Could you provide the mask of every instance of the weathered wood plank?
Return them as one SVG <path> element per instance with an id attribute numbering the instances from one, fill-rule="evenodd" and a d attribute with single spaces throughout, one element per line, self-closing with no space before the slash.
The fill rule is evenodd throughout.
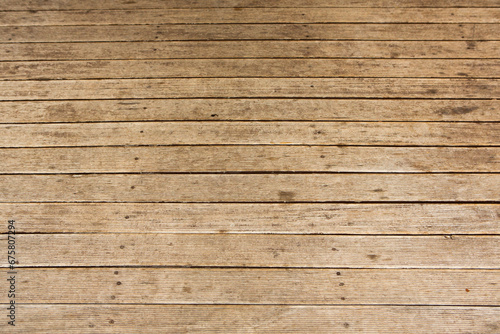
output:
<path id="1" fill-rule="evenodd" d="M 19 273 L 23 289 L 15 303 L 38 303 L 42 304 L 59 303 L 79 304 L 84 303 L 178 304 L 272 304 L 333 305 L 337 304 L 450 305 L 500 305 L 500 270 L 423 270 L 415 269 L 407 270 L 293 269 L 246 269 L 144 268 L 54 268 L 44 269 L 22 268 Z M 7 303 L 8 299 L 6 293 L 0 297 L 0 302 Z"/>
<path id="2" fill-rule="evenodd" d="M 41 124 L 14 124 L 0 125 L 0 132 L 4 133 L 0 140 L 0 147 L 91 146 L 136 145 L 265 145 L 424 145 L 428 146 L 437 145 L 451 146 L 462 145 L 500 145 L 500 123 L 450 123 L 438 122 L 434 123 L 416 122 L 210 122 L 105 122 L 103 123 L 63 123 Z"/>
<path id="3" fill-rule="evenodd" d="M 147 8 L 151 9 L 172 8 L 219 8 L 232 7 L 241 8 L 264 7 L 270 8 L 275 7 L 359 7 L 471 7 L 500 7 L 500 5 L 497 0 L 437 0 L 433 1 L 423 0 L 407 0 L 403 2 L 395 0 L 372 0 L 368 1 L 350 0 L 309 0 L 305 1 L 301 0 L 171 0 L 167 1 L 159 0 L 147 0 L 131 1 L 109 0 L 105 1 L 95 0 L 86 0 L 85 2 L 68 0 L 60 0 L 47 2 L 42 0 L 3 0 L 0 6 L 0 10 L 52 10 L 85 9 L 143 9 Z"/>
<path id="4" fill-rule="evenodd" d="M 500 30 L 500 24 L 308 24 L 223 24 L 217 25 L 209 24 L 207 25 L 127 25 L 105 26 L 58 26 L 0 27 L 0 42 L 42 42 L 141 41 L 168 41 L 195 40 L 199 41 L 216 40 L 377 40 L 402 41 L 406 40 L 453 41 L 476 41 L 499 40 Z"/>
<path id="5" fill-rule="evenodd" d="M 371 100 L 337 99 L 194 99 L 124 100 L 78 101 L 21 101 L 1 103 L 0 123 L 22 123 L 111 121 L 212 120 L 281 120 L 324 121 L 328 120 L 363 121 L 500 121 L 500 101 L 495 100 Z"/>
<path id="6" fill-rule="evenodd" d="M 358 268 L 471 268 L 500 269 L 500 236 L 345 236 L 303 235 L 203 234 L 17 234 L 16 242 L 23 250 L 17 254 L 18 268 L 25 266 L 31 267 L 48 266 L 54 267 L 81 266 L 202 266 L 255 267 Z M 7 235 L 1 235 L 0 240 L 4 243 Z M 8 263 L 2 263 L 0 267 L 6 267 Z"/>
<path id="7" fill-rule="evenodd" d="M 205 8 L 201 9 L 191 8 L 184 9 L 146 9 L 124 10 L 102 10 L 82 11 L 78 10 L 64 11 L 20 11 L 0 12 L 0 25 L 5 26 L 74 25 L 159 24 L 222 24 L 275 23 L 298 23 L 302 24 L 313 23 L 482 23 L 500 23 L 500 9 L 496 8 L 393 8 L 389 10 L 382 8 L 267 8 L 263 10 L 259 8 Z"/>
<path id="8" fill-rule="evenodd" d="M 47 173 L 154 173 L 218 172 L 375 172 L 379 173 L 408 172 L 500 172 L 500 148 L 477 147 L 473 148 L 431 147 L 346 147 L 312 146 L 175 146 L 173 147 L 114 147 L 46 148 L 0 149 L 0 173 L 28 174 Z"/>
<path id="9" fill-rule="evenodd" d="M 312 332 L 320 334 L 340 333 L 349 331 L 368 333 L 430 333 L 435 331 L 442 333 L 493 333 L 497 329 L 500 316 L 500 309 L 496 307 L 389 306 L 252 306 L 242 305 L 236 306 L 200 305 L 28 305 L 17 305 L 21 316 L 17 322 L 17 326 L 10 329 L 12 333 L 41 332 L 58 334 L 81 333 L 82 329 L 108 334 L 129 332 L 152 333 L 278 333 L 291 332 L 308 334 Z M 415 319 L 425 319 L 425 321 L 415 321 Z"/>
<path id="10" fill-rule="evenodd" d="M 295 77 L 311 78 L 316 77 L 395 77 L 444 78 L 451 77 L 500 78 L 500 60 L 436 60 L 432 59 L 422 60 L 387 60 L 307 59 L 219 59 L 215 60 L 201 59 L 190 59 L 182 60 L 175 60 L 118 60 L 74 61 L 0 62 L 0 80 L 66 79 L 155 78 L 238 77 Z"/>
<path id="11" fill-rule="evenodd" d="M 0 175 L 0 202 L 79 202 L 86 201 L 123 202 L 298 202 L 351 201 L 355 202 L 368 201 L 430 201 L 434 202 L 445 201 L 499 201 L 500 174 L 252 174 L 147 174 L 142 175 L 132 174 L 107 175 L 103 174 L 61 175 Z"/>
<path id="12" fill-rule="evenodd" d="M 70 60 L 93 59 L 142 59 L 213 58 L 321 58 L 424 58 L 469 58 L 496 59 L 500 58 L 500 42 L 496 41 L 349 41 L 200 41 L 188 41 L 186 42 L 127 42 L 75 43 L 22 43 L 0 44 L 0 60 L 5 61 L 40 60 Z"/>
<path id="13" fill-rule="evenodd" d="M 233 78 L 172 78 L 170 79 L 128 79 L 80 80 L 24 81 L 0 81 L 0 101 L 9 100 L 39 100 L 141 98 L 178 98 L 217 97 L 221 98 L 262 97 L 352 98 L 471 98 L 500 98 L 500 79 L 437 79 L 393 78 Z"/>
<path id="14" fill-rule="evenodd" d="M 74 204 L 67 203 L 33 204 L 0 204 L 0 211 L 5 222 L 14 218 L 17 232 L 30 233 L 96 233 L 100 232 L 125 233 L 250 233 L 315 234 L 321 233 L 338 234 L 500 234 L 500 205 L 496 204 L 286 204 L 194 204 L 138 203 L 130 204 L 96 203 Z"/>

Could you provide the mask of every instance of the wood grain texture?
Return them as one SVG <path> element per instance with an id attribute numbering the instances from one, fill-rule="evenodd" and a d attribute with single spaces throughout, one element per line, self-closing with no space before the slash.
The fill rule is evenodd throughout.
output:
<path id="1" fill-rule="evenodd" d="M 118 122 L 116 123 L 96 123 L 76 124 L 72 123 L 44 124 L 0 125 L 0 131 L 4 134 L 0 141 L 0 146 L 5 147 L 87 146 L 148 145 L 312 145 L 421 145 L 427 146 L 438 145 L 448 146 L 467 145 L 481 145 L 485 146 L 500 145 L 500 123 L 462 123 L 384 122 L 236 122 Z"/>
<path id="2" fill-rule="evenodd" d="M 23 305 L 18 306 L 23 315 L 12 333 L 21 333 L 25 330 L 41 333 L 59 333 L 64 334 L 81 333 L 83 329 L 100 333 L 159 333 L 206 333 L 209 328 L 212 332 L 231 333 L 281 333 L 285 332 L 304 333 L 342 333 L 346 332 L 381 333 L 395 332 L 400 333 L 430 333 L 434 331 L 456 334 L 465 332 L 495 334 L 500 317 L 500 310 L 496 307 L 369 306 L 260 306 L 170 305 Z M 416 319 L 426 319 L 421 322 L 413 321 Z"/>
<path id="3" fill-rule="evenodd" d="M 408 0 L 403 2 L 395 0 L 371 0 L 367 1 L 351 0 L 265 0 L 173 0 L 166 1 L 156 0 L 123 1 L 117 0 L 109 0 L 105 1 L 93 0 L 87 0 L 83 2 L 71 0 L 60 0 L 47 2 L 42 0 L 4 0 L 1 4 L 0 10 L 57 10 L 80 9 L 140 9 L 149 8 L 153 9 L 170 8 L 224 8 L 228 7 L 245 8 L 262 7 L 266 8 L 281 7 L 358 7 L 465 7 L 500 7 L 500 5 L 497 0 L 438 0 L 434 1 L 422 0 Z"/>
<path id="4" fill-rule="evenodd" d="M 263 10 L 259 8 L 206 8 L 200 9 L 189 8 L 185 9 L 157 9 L 115 10 L 111 11 L 105 10 L 81 11 L 76 10 L 66 11 L 22 11 L 0 12 L 0 26 L 80 25 L 93 25 L 142 24 L 214 24 L 277 23 L 391 23 L 500 23 L 500 9 L 494 8 L 393 8 L 389 10 L 382 8 L 267 8 Z"/>
<path id="5" fill-rule="evenodd" d="M 0 149 L 0 172 L 5 173 L 21 174 L 58 173 L 152 173 L 223 172 L 374 172 L 378 173 L 435 172 L 500 172 L 500 148 L 475 147 L 471 148 L 425 147 L 346 147 L 316 146 L 168 146 L 166 147 L 97 147 Z"/>
<path id="6" fill-rule="evenodd" d="M 232 269 L 160 268 L 70 268 L 31 269 L 24 268 L 22 272 L 23 292 L 16 302 L 41 304 L 62 303 L 76 304 L 113 303 L 140 304 L 287 304 L 316 305 L 355 304 L 371 305 L 376 304 L 409 305 L 497 305 L 500 301 L 499 270 L 389 270 L 315 269 Z M 8 302 L 7 296 L 0 296 L 0 302 L 4 303 Z"/>
<path id="7" fill-rule="evenodd" d="M 274 99 L 132 99 L 89 101 L 18 101 L 1 103 L 0 123 L 93 122 L 118 121 L 148 121 L 191 120 L 201 121 L 212 120 L 236 120 L 249 121 L 263 120 L 336 121 L 463 121 L 491 122 L 500 121 L 500 100 L 411 100 L 399 99 L 395 100 L 331 99 Z"/>
<path id="8" fill-rule="evenodd" d="M 200 41 L 235 40 L 368 40 L 403 41 L 407 40 L 418 41 L 477 41 L 500 40 L 500 24 L 470 24 L 461 24 L 235 24 L 181 25 L 124 25 L 102 26 L 28 26 L 22 27 L 0 26 L 0 43 L 39 42 L 69 42 L 140 41 Z"/>
<path id="9" fill-rule="evenodd" d="M 27 233 L 265 233 L 298 234 L 491 234 L 500 234 L 500 204 L 495 204 L 254 204 L 181 204 L 135 203 L 131 204 L 95 203 L 73 204 L 69 203 L 31 204 L 9 204 L 1 203 L 0 211 L 4 220 L 15 219 L 18 232 Z"/>
<path id="10" fill-rule="evenodd" d="M 18 244 L 23 246 L 23 251 L 17 254 L 18 268 L 22 267 L 115 266 L 197 266 L 236 267 L 335 268 L 467 268 L 500 269 L 500 236 L 344 236 L 302 235 L 204 234 L 20 234 L 15 237 Z M 5 243 L 6 235 L 0 235 L 0 240 Z M 1 267 L 5 268 L 8 264 L 2 263 Z"/>
<path id="11" fill-rule="evenodd" d="M 264 97 L 341 98 L 427 98 L 431 96 L 435 98 L 500 98 L 500 79 L 446 79 L 372 78 L 214 78 L 178 78 L 176 79 L 128 79 L 78 80 L 24 81 L 0 81 L 0 101 L 11 100 L 113 99 L 120 98 L 186 98 L 211 97 L 228 98 L 247 97 L 251 98 Z"/>
<path id="12" fill-rule="evenodd" d="M 185 42 L 127 42 L 73 43 L 69 42 L 55 43 L 20 43 L 0 44 L 0 61 L 49 60 L 126 59 L 171 59 L 184 58 L 189 59 L 196 58 L 200 59 L 207 58 L 215 59 L 220 58 L 371 58 L 388 58 L 392 59 L 405 58 L 423 59 L 428 58 L 465 58 L 496 59 L 500 58 L 500 41 L 354 41 L 187 41 Z"/>
<path id="13" fill-rule="evenodd" d="M 239 78 L 248 77 L 302 77 L 306 78 L 319 77 L 388 77 L 447 78 L 451 77 L 460 78 L 470 77 L 475 78 L 500 78 L 500 60 L 395 60 L 298 59 L 226 59 L 210 60 L 194 59 L 179 60 L 120 60 L 74 61 L 0 62 L 1 80 L 75 79 L 124 78 L 182 78 L 217 77 Z"/>
<path id="14" fill-rule="evenodd" d="M 499 201 L 500 174 L 303 174 L 142 174 L 122 174 L 112 175 L 100 174 L 62 175 L 0 175 L 0 202 L 192 202 L 347 202 L 394 201 L 413 202 L 417 201 L 436 202 L 452 202 Z"/>

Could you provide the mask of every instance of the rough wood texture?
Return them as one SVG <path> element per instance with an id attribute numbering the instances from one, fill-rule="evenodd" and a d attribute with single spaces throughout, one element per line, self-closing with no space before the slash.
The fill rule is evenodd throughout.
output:
<path id="1" fill-rule="evenodd" d="M 308 269 L 206 269 L 186 268 L 182 269 L 166 268 L 66 268 L 35 269 L 22 269 L 23 294 L 19 296 L 18 302 L 39 304 L 64 303 L 76 304 L 91 303 L 162 304 L 279 304 L 326 305 L 345 304 L 442 305 L 497 305 L 500 301 L 500 286 L 498 282 L 500 275 L 498 270 L 412 270 Z M 7 296 L 0 296 L 0 302 L 7 302 Z"/>
<path id="2" fill-rule="evenodd" d="M 323 99 L 274 99 L 130 99 L 90 101 L 18 101 L 1 103 L 0 123 L 86 122 L 121 121 L 192 120 L 202 121 L 207 120 L 256 120 L 345 121 L 468 121 L 486 122 L 500 121 L 500 100 L 403 100 Z"/>
<path id="3" fill-rule="evenodd" d="M 321 334 L 358 332 L 367 333 L 420 333 L 443 332 L 457 334 L 466 332 L 494 334 L 497 329 L 500 316 L 500 309 L 496 307 L 369 306 L 265 306 L 229 305 L 225 306 L 209 305 L 19 305 L 19 309 L 23 315 L 18 327 L 14 328 L 12 333 L 21 333 L 25 330 L 41 333 L 59 333 L 63 334 L 87 332 L 112 333 L 134 332 L 139 333 L 207 333 L 207 328 L 216 333 L 277 333 L 290 332 L 308 334 L 312 332 Z M 425 321 L 415 321 L 415 319 L 425 319 Z"/>
<path id="4" fill-rule="evenodd" d="M 1 5 L 0 10 L 57 10 L 80 9 L 139 9 L 150 8 L 154 9 L 169 8 L 219 8 L 232 7 L 241 8 L 264 7 L 272 8 L 277 7 L 356 7 L 362 8 L 365 7 L 500 7 L 500 5 L 497 0 L 437 0 L 433 1 L 423 0 L 407 0 L 403 2 L 396 0 L 371 0 L 367 1 L 353 0 L 252 0 L 142 0 L 131 1 L 111 0 L 104 1 L 98 0 L 87 0 L 83 2 L 68 0 L 60 0 L 47 2 L 43 0 L 4 0 Z"/>
<path id="5" fill-rule="evenodd" d="M 3 74 L 2 80 L 76 79 L 123 78 L 165 78 L 236 77 L 240 78 L 257 77 L 267 78 L 274 77 L 326 77 L 398 77 L 405 78 L 409 77 L 430 78 L 464 77 L 479 78 L 500 78 L 500 60 L 373 60 L 293 59 L 255 59 L 183 60 L 147 60 L 81 61 L 11 62 L 0 63 L 0 70 Z"/>
<path id="6" fill-rule="evenodd" d="M 0 26 L 0 43 L 31 42 L 69 42 L 114 41 L 181 41 L 254 40 L 370 40 L 403 41 L 408 40 L 419 41 L 469 41 L 471 46 L 477 41 L 500 40 L 500 24 L 470 24 L 461 24 L 235 24 L 181 25 L 127 25 L 105 26 L 48 26 L 8 27 Z"/>
<path id="7" fill-rule="evenodd" d="M 163 175 L 151 174 L 138 175 L 130 174 L 105 175 L 101 174 L 62 175 L 0 175 L 0 202 L 85 202 L 89 201 L 106 202 L 331 202 L 374 202 L 399 201 L 408 202 L 417 201 L 434 202 L 449 201 L 454 202 L 499 201 L 500 194 L 497 186 L 500 181 L 500 174 L 252 174 L 167 174 Z"/>
<path id="8" fill-rule="evenodd" d="M 176 79 L 126 79 L 80 80 L 22 81 L 0 81 L 0 101 L 11 100 L 39 100 L 140 98 L 178 98 L 217 97 L 221 98 L 244 97 L 254 98 L 259 97 L 273 97 L 332 98 L 336 97 L 347 98 L 451 98 L 500 98 L 500 79 L 425 79 L 403 78 L 259 78 L 178 78 Z"/>
<path id="9" fill-rule="evenodd" d="M 7 325 L 8 281 L 0 285 L 1 333 L 16 333 L 412 333 L 498 334 L 500 327 L 500 69 L 500 2 L 496 0 L 87 0 L 3 0 L 0 5 L 0 220 L 16 220 L 16 327 Z M 7 230 L 0 227 L 0 245 L 7 246 Z M 0 268 L 7 273 L 7 261 Z"/>
<path id="10" fill-rule="evenodd" d="M 169 204 L 135 203 L 131 204 L 95 203 L 73 204 L 69 203 L 31 204 L 0 204 L 0 211 L 4 220 L 11 218 L 16 219 L 18 232 L 27 233 L 215 233 L 245 233 L 320 234 L 325 233 L 338 234 L 498 234 L 498 219 L 500 215 L 500 204 L 494 204 Z"/>
<path id="11" fill-rule="evenodd" d="M 500 127 L 498 123 L 445 123 L 401 122 L 393 123 L 365 122 L 197 122 L 147 122 L 127 123 L 119 122 L 114 123 L 7 125 L 0 125 L 0 131 L 5 134 L 0 140 L 0 147 L 90 146 L 143 145 L 241 145 L 245 144 L 256 145 L 422 145 L 426 146 L 435 145 L 449 146 L 466 145 L 476 145 L 491 146 L 500 144 Z"/>
<path id="12" fill-rule="evenodd" d="M 167 146 L 165 147 L 97 147 L 0 149 L 0 170 L 4 173 L 25 174 L 56 173 L 140 173 L 237 172 L 374 172 L 380 173 L 431 172 L 500 172 L 500 148 L 495 148 L 406 147 L 290 146 Z"/>
<path id="13" fill-rule="evenodd" d="M 58 43 L 22 43 L 0 44 L 0 61 L 25 60 L 67 60 L 90 59 L 179 59 L 202 58 L 209 59 L 232 58 L 378 58 L 413 58 L 417 59 L 426 58 L 467 58 L 496 59 L 500 58 L 500 41 L 428 41 L 424 42 L 410 41 L 207 41 L 189 41 L 187 42 L 127 42 L 75 43 L 68 42 Z"/>
<path id="14" fill-rule="evenodd" d="M 230 23 L 235 24 L 260 23 L 405 23 L 500 23 L 500 9 L 492 8 L 395 8 L 389 10 L 382 8 L 267 8 L 263 10 L 259 8 L 210 8 L 196 9 L 191 8 L 187 9 L 151 10 L 137 9 L 132 11 L 126 10 L 61 11 L 30 11 L 0 12 L 0 25 L 5 26 L 76 25 L 147 24 L 217 24 Z"/>
<path id="15" fill-rule="evenodd" d="M 27 266 L 31 267 L 106 266 L 197 266 L 236 267 L 354 268 L 468 268 L 500 269 L 500 236 L 340 236 L 306 235 L 200 234 L 27 234 L 17 235 L 18 243 L 23 245 L 23 251 L 18 254 L 19 267 Z M 5 242 L 6 236 L 1 234 L 0 241 Z M 2 262 L 1 267 L 6 268 L 6 264 Z M 42 246 L 44 251 L 40 252 Z"/>

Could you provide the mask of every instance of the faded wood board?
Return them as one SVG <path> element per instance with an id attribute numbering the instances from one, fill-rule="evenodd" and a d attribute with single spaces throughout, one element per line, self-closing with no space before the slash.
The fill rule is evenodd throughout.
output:
<path id="1" fill-rule="evenodd" d="M 458 58 L 496 59 L 500 58 L 500 41 L 428 41 L 424 42 L 410 41 L 208 41 L 188 41 L 186 42 L 130 42 L 72 43 L 68 42 L 56 43 L 20 43 L 0 44 L 0 61 L 27 60 L 61 60 L 104 59 L 185 59 L 260 58 L 387 58 L 396 59 L 403 58 L 426 59 L 431 58 L 435 59 Z"/>
<path id="2" fill-rule="evenodd" d="M 170 9 L 164 10 L 158 9 L 115 10 L 111 11 L 105 10 L 80 11 L 76 10 L 66 11 L 18 11 L 0 12 L 0 26 L 78 25 L 94 25 L 141 24 L 217 24 L 230 23 L 235 24 L 260 23 L 398 23 L 500 23 L 500 8 L 393 8 L 389 10 L 382 8 L 267 8 L 263 10 L 259 8 L 205 8 L 199 9 L 189 8 L 187 9 Z"/>
<path id="3" fill-rule="evenodd" d="M 410 77 L 421 78 L 500 78 L 500 60 L 433 60 L 377 60 L 297 59 L 223 59 L 213 60 L 209 59 L 185 60 L 148 60 L 76 61 L 0 62 L 1 80 L 77 79 L 122 78 L 182 78 L 219 77 L 241 78 L 260 77 L 264 78 L 303 77 L 311 78 L 316 77 L 395 77 L 406 78 Z"/>
<path id="4" fill-rule="evenodd" d="M 497 330 L 500 317 L 500 310 L 496 307 L 403 306 L 295 306 L 203 305 L 28 305 L 22 304 L 18 306 L 24 316 L 16 329 L 49 333 L 80 333 L 83 329 L 100 333 L 120 333 L 138 328 L 141 333 L 156 333 L 160 332 L 177 333 L 206 333 L 208 328 L 213 332 L 228 333 L 277 333 L 290 332 L 307 334 L 311 333 L 352 332 L 386 333 L 390 332 L 409 333 L 429 333 L 433 331 L 452 333 L 461 333 L 465 331 L 481 333 L 493 333 Z M 426 319 L 421 322 L 414 319 Z"/>
<path id="5" fill-rule="evenodd" d="M 453 123 L 393 122 L 233 122 L 138 122 L 131 123 L 115 122 L 109 123 L 64 124 L 44 124 L 0 125 L 0 131 L 5 134 L 0 140 L 0 147 L 90 146 L 145 145 L 314 145 L 419 145 L 428 146 L 437 145 L 448 146 L 473 145 L 494 146 L 500 145 L 500 123 Z"/>
<path id="6" fill-rule="evenodd" d="M 358 172 L 391 173 L 440 172 L 500 172 L 500 147 L 381 147 L 321 146 L 204 146 L 93 147 L 0 149 L 0 170 L 4 173 L 22 174 L 93 173 L 186 173 L 193 172 L 210 173 L 245 172 Z"/>
<path id="7" fill-rule="evenodd" d="M 0 101 L 19 100 L 109 99 L 124 98 L 189 98 L 208 97 L 231 98 L 244 97 L 253 98 L 264 97 L 341 98 L 451 98 L 468 98 L 475 99 L 500 97 L 500 79 L 438 79 L 404 78 L 244 78 L 171 78 L 169 79 L 127 79 L 77 80 L 23 81 L 0 81 Z"/>
<path id="8" fill-rule="evenodd" d="M 64 123 L 119 121 L 148 121 L 191 120 L 199 121 L 216 120 L 238 120 L 247 121 L 270 120 L 282 121 L 286 120 L 303 121 L 458 121 L 490 122 L 500 121 L 500 100 L 461 100 L 425 99 L 421 100 L 401 99 L 306 99 L 281 99 L 277 98 L 267 99 L 129 99 L 88 101 L 14 101 L 1 103 L 0 123 Z"/>
<path id="9" fill-rule="evenodd" d="M 19 303 L 50 304 L 54 303 L 81 304 L 107 303 L 126 304 L 256 304 L 344 305 L 355 304 L 372 305 L 376 304 L 407 305 L 497 305 L 500 301 L 500 270 L 423 270 L 419 269 L 401 270 L 386 269 L 382 270 L 342 269 L 264 269 L 130 268 L 59 268 L 41 269 L 27 268 L 22 270 L 24 283 L 23 288 L 24 293 L 17 299 Z M 7 296 L 0 296 L 0 302 L 7 302 Z"/>
<path id="10" fill-rule="evenodd" d="M 37 203 L 25 204 L 16 203 L 12 204 L 0 204 L 0 211 L 5 220 L 10 217 L 16 220 L 18 231 L 24 233 L 264 233 L 295 234 L 488 234 L 498 234 L 499 230 L 500 204 L 494 204 L 310 204 L 206 204 L 110 203 L 53 203 L 45 204 Z"/>
<path id="11" fill-rule="evenodd" d="M 235 40 L 347 40 L 414 41 L 477 41 L 500 40 L 500 24 L 470 24 L 461 24 L 218 24 L 196 25 L 123 25 L 101 26 L 0 26 L 0 43 L 39 42 L 69 42 L 138 41 L 200 41 Z"/>
<path id="12" fill-rule="evenodd" d="M 171 0 L 167 1 L 159 0 L 141 0 L 131 1 L 109 0 L 105 1 L 93 0 L 88 0 L 84 2 L 65 0 L 60 0 L 47 2 L 42 0 L 4 0 L 1 5 L 0 10 L 57 10 L 80 9 L 139 9 L 150 8 L 154 9 L 169 8 L 221 8 L 232 7 L 241 8 L 264 7 L 272 8 L 277 7 L 349 7 L 361 8 L 366 7 L 476 7 L 500 7 L 500 5 L 497 0 L 438 0 L 434 1 L 418 0 L 407 0 L 403 2 L 395 0 L 371 0 L 367 1 L 351 0 L 270 0 Z"/>
<path id="13" fill-rule="evenodd" d="M 318 174 L 297 174 L 130 174 L 12 175 L 0 175 L 0 202 L 165 202 L 395 202 L 498 202 L 500 194 L 496 185 L 500 184 L 500 174 Z"/>
<path id="14" fill-rule="evenodd" d="M 436 59 L 459 58 L 500 59 L 500 41 L 341 41 L 252 41 L 198 41 L 176 42 L 127 42 L 73 43 L 69 42 L 53 43 L 18 43 L 0 44 L 0 61 L 45 60 L 120 59 L 180 59 L 187 58 L 210 59 L 233 58 L 379 58 L 409 58 L 420 59 L 431 58 Z"/>
<path id="15" fill-rule="evenodd" d="M 23 251 L 18 254 L 18 267 L 26 267 L 151 266 L 242 267 L 329 268 L 411 268 L 500 269 L 500 236 L 494 236 L 343 236 L 305 235 L 203 234 L 142 234 L 19 234 L 16 238 L 18 243 L 23 245 Z M 7 237 L 1 234 L 0 239 L 4 243 Z M 5 268 L 6 264 L 0 266 Z"/>

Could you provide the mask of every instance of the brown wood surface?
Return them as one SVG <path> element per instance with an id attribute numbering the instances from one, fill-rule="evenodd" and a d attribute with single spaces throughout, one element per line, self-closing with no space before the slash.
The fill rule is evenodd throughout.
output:
<path id="1" fill-rule="evenodd" d="M 87 0 L 5 0 L 0 3 L 0 212 L 0 251 L 7 251 L 7 221 L 16 220 L 16 327 L 8 325 L 7 256 L 0 264 L 4 277 L 0 288 L 0 333 L 424 333 L 497 334 L 500 330 L 500 38 L 500 2 L 496 0 L 365 0 Z"/>

